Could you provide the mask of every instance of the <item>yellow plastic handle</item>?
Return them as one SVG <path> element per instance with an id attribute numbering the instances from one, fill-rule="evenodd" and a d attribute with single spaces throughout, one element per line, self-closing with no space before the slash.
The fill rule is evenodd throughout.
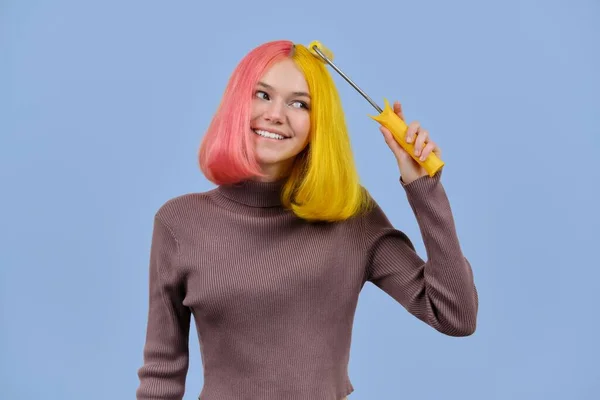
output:
<path id="1" fill-rule="evenodd" d="M 438 170 L 444 166 L 444 162 L 432 152 L 428 156 L 423 162 L 418 157 L 414 155 L 414 143 L 407 143 L 405 139 L 408 128 L 406 124 L 392 109 L 387 99 L 384 99 L 384 109 L 379 115 L 375 116 L 370 115 L 368 116 L 378 122 L 389 130 L 400 146 L 410 154 L 415 161 L 416 161 L 426 170 L 430 177 L 434 176 Z"/>

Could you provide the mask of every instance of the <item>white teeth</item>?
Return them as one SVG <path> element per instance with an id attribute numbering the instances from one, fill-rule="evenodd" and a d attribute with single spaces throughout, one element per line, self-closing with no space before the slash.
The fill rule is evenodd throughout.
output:
<path id="1" fill-rule="evenodd" d="M 255 133 L 261 136 L 268 138 L 274 139 L 281 140 L 285 139 L 285 137 L 281 135 L 277 134 L 262 130 L 254 130 Z"/>

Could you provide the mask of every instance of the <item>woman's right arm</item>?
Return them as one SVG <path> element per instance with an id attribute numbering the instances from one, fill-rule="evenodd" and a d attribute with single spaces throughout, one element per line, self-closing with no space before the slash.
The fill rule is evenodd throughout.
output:
<path id="1" fill-rule="evenodd" d="M 143 352 L 143 364 L 138 371 L 140 383 L 136 393 L 136 400 L 180 400 L 184 397 L 186 379 L 189 362 L 189 352 L 188 345 L 191 313 L 189 309 L 183 305 L 184 292 L 176 271 L 179 247 L 177 240 L 172 230 L 156 215 L 154 223 L 150 255 L 149 276 L 149 302 L 148 317 L 145 346 Z"/>

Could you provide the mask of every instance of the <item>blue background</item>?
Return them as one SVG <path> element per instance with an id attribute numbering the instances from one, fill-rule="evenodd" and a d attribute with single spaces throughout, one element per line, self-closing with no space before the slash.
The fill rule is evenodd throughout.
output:
<path id="1" fill-rule="evenodd" d="M 0 161 L 2 223 L 0 267 L 0 399 L 133 399 L 142 358 L 147 312 L 147 271 L 153 214 L 164 201 L 177 195 L 213 188 L 196 167 L 197 148 L 233 68 L 250 49 L 268 40 L 287 39 L 306 44 L 319 39 L 335 53 L 335 62 L 377 102 L 401 100 L 407 120 L 419 120 L 441 146 L 446 167 L 443 180 L 454 211 L 461 244 L 473 267 L 481 301 L 477 334 L 460 339 L 443 336 L 406 313 L 402 307 L 369 283 L 362 293 L 355 324 L 349 374 L 356 389 L 349 400 L 370 399 L 578 399 L 593 399 L 600 389 L 598 304 L 599 175 L 597 162 L 600 127 L 600 3 L 596 1 L 457 1 L 305 2 L 101 1 L 1 1 L 0 6 Z M 424 250 L 417 225 L 399 185 L 396 163 L 370 115 L 375 110 L 331 69 L 340 90 L 363 183 L 378 200 L 394 224 L 410 236 L 423 256 Z M 199 347 L 192 327 L 191 360 L 185 399 L 196 399 L 203 384 Z"/>

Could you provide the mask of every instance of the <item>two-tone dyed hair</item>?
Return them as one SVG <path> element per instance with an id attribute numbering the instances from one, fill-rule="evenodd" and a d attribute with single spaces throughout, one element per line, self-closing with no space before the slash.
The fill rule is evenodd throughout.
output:
<path id="1" fill-rule="evenodd" d="M 310 52 L 305 46 L 288 41 L 272 41 L 259 46 L 248 53 L 237 66 L 228 83 L 219 107 L 210 124 L 201 144 L 199 152 L 199 165 L 206 178 L 218 185 L 233 184 L 262 175 L 253 150 L 252 139 L 248 133 L 251 122 L 251 106 L 257 83 L 273 64 L 285 58 L 291 58 L 304 75 L 311 95 L 310 124 L 310 134 L 308 148 L 298 155 L 282 190 L 282 204 L 293 211 L 298 217 L 313 221 L 343 221 L 363 211 L 371 204 L 369 196 L 361 185 L 355 164 L 344 114 L 337 89 L 324 63 Z"/>

